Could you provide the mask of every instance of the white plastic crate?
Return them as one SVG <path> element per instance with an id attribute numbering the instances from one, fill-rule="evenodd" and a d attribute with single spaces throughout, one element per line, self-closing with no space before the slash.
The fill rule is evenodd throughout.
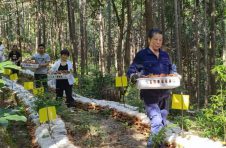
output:
<path id="1" fill-rule="evenodd" d="M 70 76 L 70 74 L 48 74 L 48 79 L 68 79 Z"/>
<path id="2" fill-rule="evenodd" d="M 141 78 L 137 79 L 137 84 L 136 84 L 138 89 L 172 89 L 180 86 L 180 78 L 177 76 L 168 76 L 164 77 L 159 77 L 145 78 Z"/>
<path id="3" fill-rule="evenodd" d="M 21 63 L 21 67 L 26 68 L 37 69 L 39 66 L 39 64 L 35 64 L 27 63 Z"/>

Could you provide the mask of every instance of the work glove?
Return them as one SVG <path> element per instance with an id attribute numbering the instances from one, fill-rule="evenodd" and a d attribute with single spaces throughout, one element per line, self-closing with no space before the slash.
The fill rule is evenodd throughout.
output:
<path id="1" fill-rule="evenodd" d="M 182 77 L 181 75 L 177 73 L 177 66 L 174 64 L 173 63 L 171 69 L 170 74 L 173 74 L 179 77 L 180 80 Z"/>
<path id="2" fill-rule="evenodd" d="M 170 74 L 177 74 L 177 66 L 174 64 L 172 64 L 170 72 Z"/>
<path id="3" fill-rule="evenodd" d="M 137 79 L 141 77 L 141 74 L 139 73 L 133 73 L 135 74 L 131 74 L 130 79 L 131 83 L 135 84 L 137 81 Z"/>

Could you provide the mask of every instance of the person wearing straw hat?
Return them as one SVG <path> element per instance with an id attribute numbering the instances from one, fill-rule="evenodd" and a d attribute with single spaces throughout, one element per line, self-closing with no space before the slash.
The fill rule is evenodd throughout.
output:
<path id="1" fill-rule="evenodd" d="M 135 83 L 137 78 L 151 74 L 158 75 L 166 75 L 176 71 L 175 66 L 173 69 L 168 53 L 162 50 L 163 36 L 161 30 L 160 30 L 156 28 L 152 28 L 148 33 L 148 47 L 139 51 L 135 56 L 135 57 L 127 72 L 127 77 L 129 77 L 131 81 L 131 82 Z M 166 120 L 168 113 L 168 101 L 167 101 L 170 95 L 170 91 L 165 89 L 141 89 L 140 92 L 140 96 L 141 98 L 144 102 L 147 115 L 151 122 L 151 126 L 150 124 L 151 129 L 150 136 L 147 143 L 147 147 L 149 148 L 153 147 L 153 143 L 154 144 L 152 140 L 154 136 L 158 134 L 161 129 L 166 125 Z"/>

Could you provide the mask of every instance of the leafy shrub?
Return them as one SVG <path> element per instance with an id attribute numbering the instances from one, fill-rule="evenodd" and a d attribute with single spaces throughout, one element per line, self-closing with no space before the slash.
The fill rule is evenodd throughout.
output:
<path id="1" fill-rule="evenodd" d="M 0 108 L 0 126 L 8 126 L 10 120 L 11 121 L 19 121 L 26 122 L 27 120 L 27 118 L 26 117 L 22 115 L 22 111 L 21 108 L 13 109 L 4 109 Z"/>
<path id="2" fill-rule="evenodd" d="M 224 137 L 226 134 L 226 89 L 225 91 L 226 83 L 226 66 L 222 65 L 218 65 L 220 66 L 215 66 L 212 72 L 216 74 L 216 81 L 217 79 L 219 89 L 218 90 L 216 95 L 214 95 L 210 98 L 210 102 L 206 108 L 202 110 L 200 114 L 198 114 L 197 120 L 200 126 L 204 129 L 205 129 L 203 135 L 209 137 L 218 137 L 222 139 L 226 140 L 226 137 Z"/>
<path id="3" fill-rule="evenodd" d="M 125 97 L 126 103 L 132 106 L 135 106 L 139 108 L 137 109 L 141 112 L 145 112 L 144 109 L 144 105 L 143 100 L 140 99 L 140 93 L 138 89 L 137 89 L 135 85 L 129 85 L 126 92 Z"/>
<path id="4" fill-rule="evenodd" d="M 87 97 L 99 99 L 97 98 L 101 98 L 101 91 L 105 88 L 110 86 L 111 88 L 114 84 L 114 77 L 110 75 L 104 75 L 104 76 L 98 71 L 94 70 L 88 75 L 84 75 L 84 76 L 80 78 L 79 85 L 76 89 L 76 90 L 78 93 Z"/>
<path id="5" fill-rule="evenodd" d="M 218 88 L 219 88 L 216 95 L 212 95 L 209 102 L 208 106 L 198 112 L 192 116 L 185 113 L 184 120 L 184 128 L 187 130 L 199 130 L 199 135 L 200 134 L 206 137 L 221 139 L 221 140 L 226 139 L 224 136 L 226 133 L 226 100 L 226 92 L 225 88 L 226 82 L 226 66 L 222 65 L 218 65 L 220 66 L 215 66 L 215 68 L 211 71 L 216 74 L 216 79 L 218 83 Z M 181 122 L 179 118 L 180 117 L 176 117 L 174 112 L 172 117 L 172 113 L 171 111 L 170 117 L 176 122 L 180 124 Z"/>
<path id="6" fill-rule="evenodd" d="M 45 93 L 43 94 L 45 95 L 39 95 L 38 98 L 34 103 L 34 110 L 38 112 L 39 110 L 39 109 L 51 106 L 55 106 L 57 111 L 61 106 L 62 104 L 62 100 L 57 100 L 53 99 L 51 94 Z"/>
<path id="7" fill-rule="evenodd" d="M 77 93 L 87 97 L 98 99 L 99 98 L 103 99 L 102 96 L 102 90 L 108 88 L 108 87 L 115 88 L 115 77 L 109 74 L 104 76 L 99 72 L 93 69 L 89 74 L 90 75 L 85 75 L 81 78 L 79 80 L 79 85 L 76 89 L 76 91 Z M 140 99 L 139 94 L 139 90 L 135 88 L 137 87 L 134 85 L 129 85 L 126 89 L 125 98 L 125 102 L 130 105 L 138 107 L 140 112 L 141 111 L 144 112 L 144 109 L 143 100 Z"/>
<path id="8" fill-rule="evenodd" d="M 13 63 L 12 61 L 3 61 L 5 62 L 0 62 L 0 74 L 2 74 L 4 70 L 4 68 L 12 69 L 21 70 L 21 68 Z M 4 85 L 4 81 L 1 79 L 0 80 L 0 87 L 1 89 Z"/>

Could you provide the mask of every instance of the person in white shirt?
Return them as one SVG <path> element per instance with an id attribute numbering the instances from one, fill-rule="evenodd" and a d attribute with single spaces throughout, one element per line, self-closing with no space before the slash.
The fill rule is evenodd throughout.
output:
<path id="1" fill-rule="evenodd" d="M 62 71 L 60 72 L 65 72 L 69 73 L 69 78 L 67 79 L 57 79 L 56 82 L 56 98 L 57 100 L 62 99 L 64 90 L 66 94 L 66 103 L 67 107 L 73 107 L 75 102 L 72 96 L 72 90 L 74 82 L 74 77 L 72 73 L 73 71 L 73 67 L 72 62 L 68 60 L 69 55 L 69 51 L 67 49 L 63 49 L 60 53 L 61 54 L 61 58 L 57 61 L 54 64 L 50 70 L 50 73 L 57 72 Z"/>
<path id="2" fill-rule="evenodd" d="M 0 40 L 0 62 L 4 61 L 4 46 Z"/>

